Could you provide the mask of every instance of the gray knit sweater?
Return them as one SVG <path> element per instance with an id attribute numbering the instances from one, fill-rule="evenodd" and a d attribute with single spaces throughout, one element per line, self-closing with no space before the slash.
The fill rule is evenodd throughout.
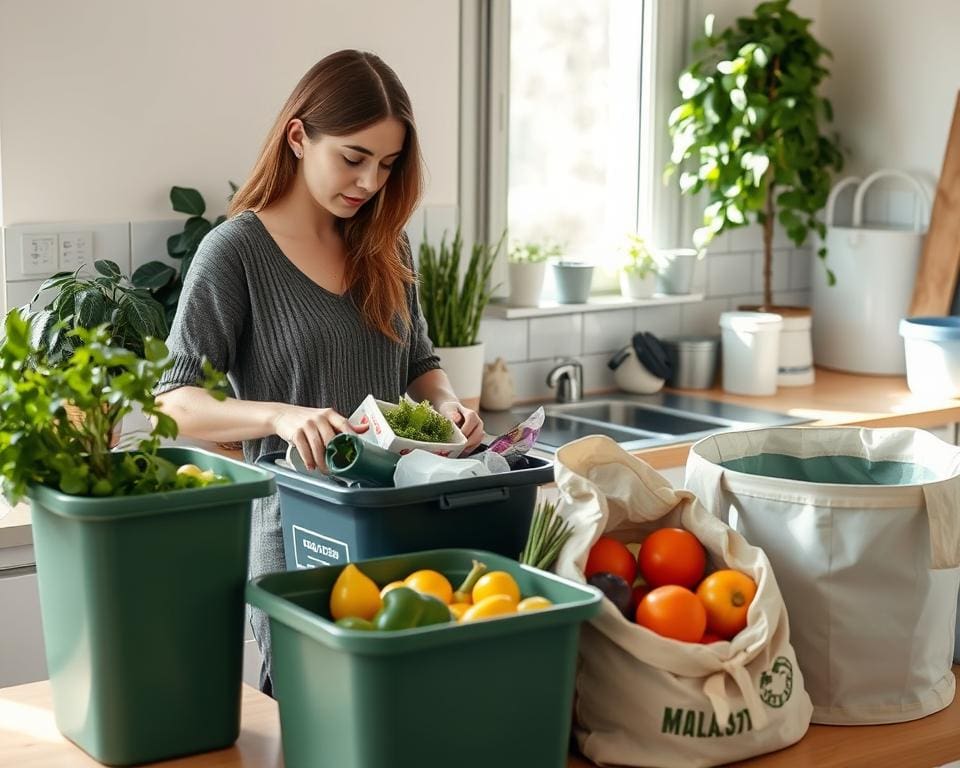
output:
<path id="1" fill-rule="evenodd" d="M 202 360 L 205 355 L 217 370 L 226 372 L 237 397 L 242 400 L 283 402 L 308 407 L 332 407 L 348 417 L 369 392 L 384 400 L 396 402 L 414 379 L 440 365 L 428 339 L 415 285 L 407 291 L 412 324 L 401 332 L 402 340 L 399 344 L 366 325 L 349 293 L 339 296 L 320 287 L 289 261 L 255 214 L 247 211 L 217 227 L 204 238 L 189 269 L 167 344 L 176 359 L 172 368 L 164 374 L 156 390 L 157 394 L 202 381 Z M 285 569 L 278 496 L 254 500 L 251 535 L 250 576 Z M 270 670 L 272 656 L 267 617 L 259 610 L 251 610 L 251 625 L 262 655 L 261 689 Z M 244 442 L 244 457 L 252 462 L 264 453 L 286 450 L 286 443 L 275 435 Z"/>
<path id="2" fill-rule="evenodd" d="M 386 401 L 397 401 L 416 377 L 440 366 L 428 338 L 415 286 L 407 291 L 412 323 L 399 344 L 366 325 L 349 292 L 341 297 L 320 287 L 288 260 L 255 214 L 248 211 L 220 225 L 203 239 L 187 275 L 176 316 L 167 342 L 176 362 L 161 380 L 157 393 L 202 381 L 202 359 L 205 355 L 216 369 L 226 372 L 239 400 L 283 402 L 308 407 L 331 407 L 348 416 L 369 392 Z M 262 453 L 287 449 L 277 435 L 244 442 L 244 458 L 254 462 Z"/>

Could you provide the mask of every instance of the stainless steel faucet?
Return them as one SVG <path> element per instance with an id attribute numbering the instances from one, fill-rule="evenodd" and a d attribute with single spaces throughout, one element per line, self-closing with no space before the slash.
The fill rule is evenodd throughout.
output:
<path id="1" fill-rule="evenodd" d="M 548 386 L 556 388 L 556 402 L 575 402 L 581 400 L 583 392 L 583 371 L 581 363 L 575 360 L 565 360 L 553 368 L 548 374 L 546 382 Z"/>

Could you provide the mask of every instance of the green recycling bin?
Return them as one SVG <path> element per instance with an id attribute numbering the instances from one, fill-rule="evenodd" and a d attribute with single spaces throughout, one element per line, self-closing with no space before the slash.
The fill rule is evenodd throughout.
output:
<path id="1" fill-rule="evenodd" d="M 222 748 L 234 743 L 239 733 L 244 609 L 252 499 L 272 494 L 276 485 L 267 471 L 199 449 L 163 448 L 159 455 L 177 464 L 192 463 L 231 478 L 230 484 L 139 496 L 99 498 L 70 496 L 40 485 L 30 488 L 31 514 L 46 657 L 53 694 L 56 723 L 62 734 L 104 765 L 131 765 Z"/>
<path id="2" fill-rule="evenodd" d="M 443 573 L 456 589 L 477 559 L 514 577 L 523 596 L 542 595 L 554 603 L 549 609 L 463 624 L 450 623 L 390 632 L 347 630 L 331 622 L 328 607 L 331 589 L 344 565 L 269 574 L 250 581 L 246 600 L 269 614 L 273 647 L 273 683 L 279 706 L 285 768 L 385 768 L 563 768 L 567 759 L 580 623 L 599 612 L 601 593 L 592 587 L 576 583 L 489 552 L 451 548 L 363 561 L 356 565 L 381 586 L 423 568 Z"/>

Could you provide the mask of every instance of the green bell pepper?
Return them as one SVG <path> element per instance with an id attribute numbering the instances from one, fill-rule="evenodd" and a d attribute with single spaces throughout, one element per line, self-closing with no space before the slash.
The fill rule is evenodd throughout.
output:
<path id="1" fill-rule="evenodd" d="M 389 591 L 383 598 L 383 605 L 372 620 L 375 629 L 390 631 L 421 627 L 452 621 L 451 613 L 445 604 L 432 596 L 421 594 L 407 587 L 398 587 Z"/>

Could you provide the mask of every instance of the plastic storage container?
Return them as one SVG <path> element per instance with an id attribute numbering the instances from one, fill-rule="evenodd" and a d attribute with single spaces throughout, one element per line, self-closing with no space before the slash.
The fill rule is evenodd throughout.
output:
<path id="1" fill-rule="evenodd" d="M 722 357 L 723 361 L 722 384 L 725 391 L 737 394 L 762 396 L 775 394 L 778 386 L 780 333 L 783 325 L 783 318 L 776 313 L 748 312 L 725 312 L 721 314 L 719 323 L 722 331 Z"/>
<path id="2" fill-rule="evenodd" d="M 516 579 L 523 595 L 540 594 L 555 603 L 547 610 L 461 625 L 449 624 L 391 632 L 368 632 L 342 629 L 328 620 L 329 593 L 343 566 L 266 575 L 249 582 L 246 599 L 269 614 L 273 644 L 273 680 L 280 713 L 285 768 L 313 768 L 321 763 L 339 768 L 423 768 L 427 766 L 469 768 L 558 768 L 566 764 L 580 623 L 598 613 L 601 597 L 598 591 L 490 553 L 468 550 L 440 550 L 363 562 L 360 568 L 380 585 L 403 578 L 414 570 L 429 568 L 445 574 L 456 587 L 470 569 L 473 558 L 484 561 L 491 570 L 506 570 Z"/>
<path id="3" fill-rule="evenodd" d="M 131 765 L 228 747 L 239 735 L 245 584 L 247 571 L 251 499 L 272 494 L 276 486 L 268 472 L 198 449 L 164 448 L 159 454 L 177 464 L 192 463 L 230 477 L 232 484 L 133 497 L 98 498 L 70 496 L 46 487 L 31 488 L 31 514 L 45 648 L 58 729 L 99 762 L 111 765 Z"/>
<path id="4" fill-rule="evenodd" d="M 286 564 L 289 569 L 310 568 L 396 554 L 448 547 L 479 548 L 517 558 L 525 543 L 539 485 L 553 481 L 553 462 L 529 457 L 530 467 L 502 474 L 402 488 L 350 488 L 295 472 L 276 464 L 283 454 L 275 453 L 262 456 L 257 463 L 275 473 L 279 492 Z"/>
<path id="5" fill-rule="evenodd" d="M 904 340 L 907 382 L 911 391 L 924 396 L 948 399 L 960 396 L 960 317 L 915 317 L 901 320 L 898 331 Z"/>

